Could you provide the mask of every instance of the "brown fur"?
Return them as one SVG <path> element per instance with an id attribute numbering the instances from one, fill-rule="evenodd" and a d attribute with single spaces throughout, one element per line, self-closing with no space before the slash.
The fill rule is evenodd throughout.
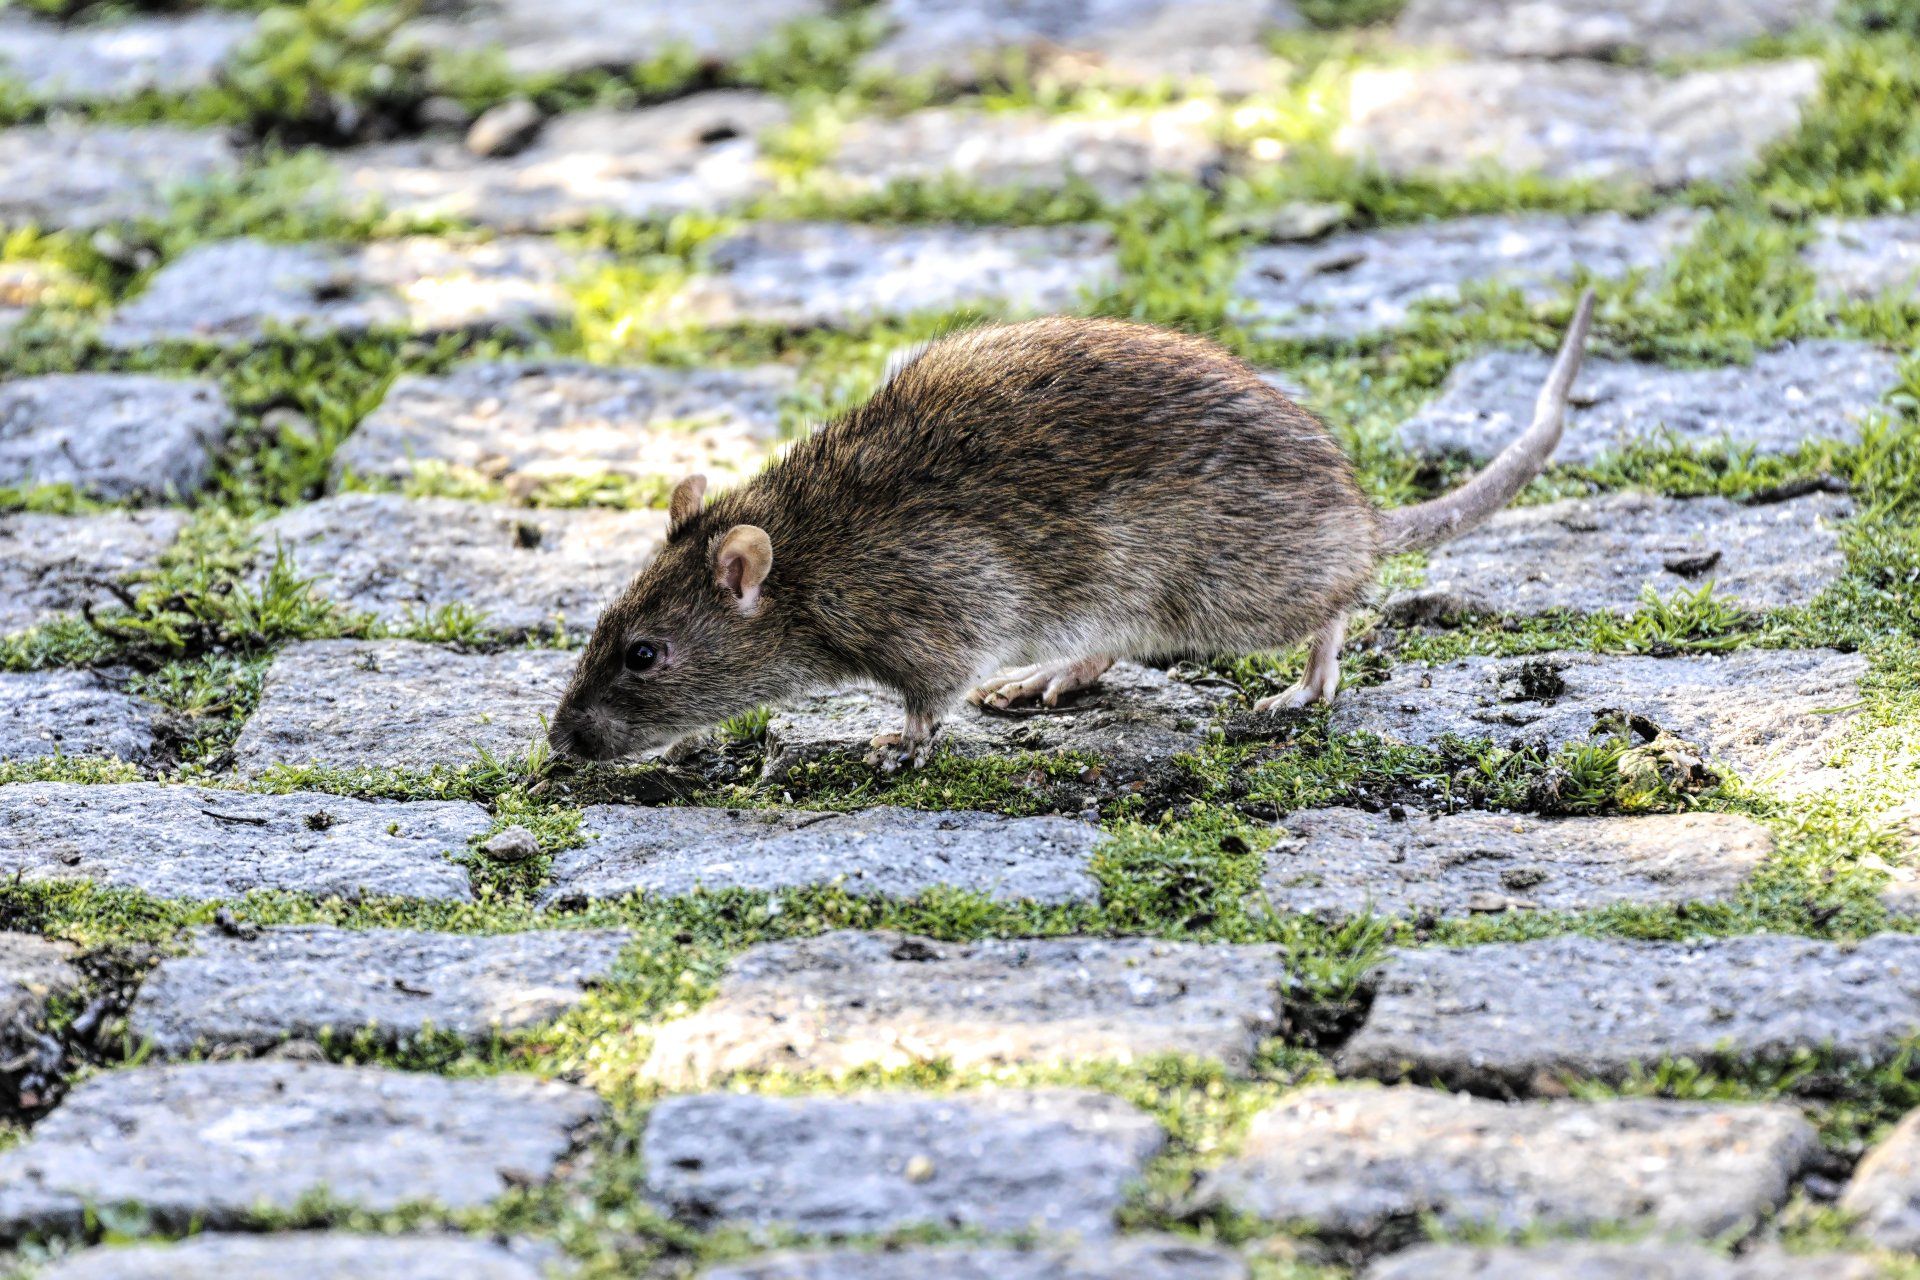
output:
<path id="1" fill-rule="evenodd" d="M 815 432 L 750 482 L 702 507 L 677 500 L 669 542 L 601 619 L 551 726 L 556 749 L 598 759 L 644 750 L 756 706 L 834 685 L 867 680 L 899 691 L 911 719 L 932 725 L 974 684 L 1002 664 L 1088 657 L 1268 650 L 1303 640 L 1352 609 L 1371 585 L 1384 540 L 1381 520 L 1325 426 L 1228 353 L 1205 340 L 1124 322 L 1059 318 L 961 331 L 910 359 L 866 404 Z M 750 612 L 715 578 L 715 558 L 730 531 L 743 524 L 765 530 L 773 554 L 761 597 Z M 641 675 L 622 669 L 626 647 L 641 638 L 667 644 L 667 659 Z"/>

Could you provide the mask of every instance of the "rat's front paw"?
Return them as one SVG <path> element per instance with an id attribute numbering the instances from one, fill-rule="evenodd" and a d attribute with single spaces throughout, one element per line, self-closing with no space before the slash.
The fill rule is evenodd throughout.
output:
<path id="1" fill-rule="evenodd" d="M 925 766 L 933 752 L 931 738 L 908 739 L 904 734 L 886 733 L 873 737 L 864 763 L 880 772 L 890 774 L 905 768 L 917 769 Z"/>

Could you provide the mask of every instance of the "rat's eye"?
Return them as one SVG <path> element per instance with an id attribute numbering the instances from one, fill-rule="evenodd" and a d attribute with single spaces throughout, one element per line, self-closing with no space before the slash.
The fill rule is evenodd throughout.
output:
<path id="1" fill-rule="evenodd" d="M 654 642 L 646 640 L 634 641 L 627 647 L 624 657 L 624 664 L 627 670 L 638 673 L 647 671 L 658 662 L 662 648 Z"/>

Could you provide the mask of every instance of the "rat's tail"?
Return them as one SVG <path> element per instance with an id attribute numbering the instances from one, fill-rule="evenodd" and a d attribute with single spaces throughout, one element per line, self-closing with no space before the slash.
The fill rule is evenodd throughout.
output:
<path id="1" fill-rule="evenodd" d="M 1462 535 L 1505 507 L 1545 466 L 1560 440 L 1571 386 L 1580 368 L 1594 305 L 1593 290 L 1585 291 L 1537 401 L 1532 425 L 1467 483 L 1437 499 L 1383 513 L 1383 550 L 1394 552 L 1424 549 Z"/>

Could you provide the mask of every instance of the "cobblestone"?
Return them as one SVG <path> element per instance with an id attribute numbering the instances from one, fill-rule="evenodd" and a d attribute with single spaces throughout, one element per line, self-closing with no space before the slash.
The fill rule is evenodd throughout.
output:
<path id="1" fill-rule="evenodd" d="M 19 512 L 0 515 L 0 635 L 16 632 L 78 611 L 83 604 L 110 604 L 114 598 L 100 585 L 152 566 L 177 536 L 187 517 L 177 510 L 152 510 L 77 516 L 43 515 Z"/>
<path id="2" fill-rule="evenodd" d="M 1363 1280 L 1873 1280 L 1882 1273 L 1868 1257 L 1831 1254 L 1793 1256 L 1767 1248 L 1732 1257 L 1701 1247 L 1668 1242 L 1614 1243 L 1551 1242 L 1534 1245 L 1486 1248 L 1461 1245 L 1427 1245 L 1379 1261 L 1363 1273 Z"/>
<path id="3" fill-rule="evenodd" d="M 675 51 L 689 53 L 707 65 L 730 62 L 752 51 L 788 23 L 824 15 L 831 9 L 826 0 L 732 0 L 722 5 L 689 5 L 683 0 L 630 0 L 616 5 L 593 0 L 479 0 L 460 18 L 423 20 L 412 25 L 412 39 L 430 46 L 464 50 L 500 49 L 510 70 L 516 77 L 536 77 L 602 70 L 630 73 L 635 64 L 647 63 Z"/>
<path id="4" fill-rule="evenodd" d="M 236 172 L 239 164 L 233 149 L 220 132 L 161 126 L 124 127 L 62 122 L 51 125 L 0 129 L 0 223 L 31 223 L 54 228 L 89 228 L 120 221 L 164 216 L 171 192 Z"/>
<path id="5" fill-rule="evenodd" d="M 1339 808 L 1308 810 L 1283 819 L 1282 836 L 1267 852 L 1260 892 L 1275 910 L 1342 920 L 1369 913 L 1406 918 L 1533 910 L 1580 911 L 1624 902 L 1655 903 L 1721 900 L 1732 896 L 1772 849 L 1766 829 L 1745 816 L 1707 813 L 1635 817 L 1550 819 L 1480 813 L 1436 814 L 1408 811 L 1403 819 Z"/>
<path id="6" fill-rule="evenodd" d="M 901 1249 L 778 1253 L 715 1268 L 703 1273 L 704 1280 L 927 1280 L 1144 1280 L 1246 1280 L 1247 1264 L 1230 1252 L 1187 1239 L 1149 1235 L 1073 1246 L 1026 1250 L 976 1245 L 906 1247 Z"/>
<path id="7" fill-rule="evenodd" d="M 316 641 L 293 644 L 280 651 L 265 679 L 258 706 L 234 744 L 235 766 L 242 776 L 256 777 L 278 764 L 419 770 L 479 764 L 484 754 L 502 762 L 517 759 L 544 733 L 540 721 L 557 703 L 578 656 L 561 650 L 516 650 L 493 654 L 463 654 L 412 641 Z"/>
<path id="8" fill-rule="evenodd" d="M 201 488 L 234 421 L 218 386 L 208 380 L 140 374 L 81 373 L 48 375 L 0 382 L 0 485 L 71 485 L 82 492 L 106 499 L 188 497 Z"/>
<path id="9" fill-rule="evenodd" d="M 155 746 L 155 710 L 151 703 L 113 688 L 99 674 L 84 670 L 62 669 L 34 672 L 0 674 L 0 760 L 36 759 L 58 755 L 72 757 L 110 757 L 137 762 L 148 760 Z"/>
<path id="10" fill-rule="evenodd" d="M 1804 255 L 1817 278 L 1822 292 L 1831 298 L 1866 301 L 1884 294 L 1910 299 L 1920 284 L 1920 216 L 1907 215 L 1848 220 L 1824 219 L 1815 224 L 1813 240 Z"/>
<path id="11" fill-rule="evenodd" d="M 549 1275 L 542 1250 L 508 1247 L 486 1240 L 444 1236 L 358 1236 L 337 1232 L 298 1231 L 263 1235 L 199 1234 L 177 1243 L 98 1247 L 74 1254 L 39 1273 L 39 1280 L 372 1280 L 540 1280 Z"/>
<path id="12" fill-rule="evenodd" d="M 385 493 L 345 493 L 298 507 L 261 525 L 254 580 L 263 580 L 281 554 L 302 578 L 316 578 L 315 592 L 344 608 L 401 628 L 424 621 L 443 609 L 459 607 L 475 611 L 488 630 L 512 637 L 566 630 L 577 636 L 589 634 L 601 614 L 665 538 L 666 514 L 658 511 L 525 509 L 439 498 L 409 498 Z"/>
<path id="13" fill-rule="evenodd" d="M 884 1093 L 792 1098 L 719 1094 L 670 1097 L 652 1111 L 642 1144 L 647 1194 L 683 1221 L 785 1226 L 813 1234 L 854 1235 L 931 1225 L 1003 1233 L 1031 1230 L 1095 1239 L 1110 1236 L 1127 1187 L 1166 1139 L 1153 1120 L 1110 1094 L 1062 1089 L 1028 1091 L 1007 1089 L 939 1096 Z"/>
<path id="14" fill-rule="evenodd" d="M 1217 1059 L 1236 1072 L 1246 1070 L 1260 1041 L 1280 1029 L 1280 1000 L 1290 981 L 1284 955 L 1275 947 L 1169 943 L 1146 939 L 1041 939 L 946 943 L 887 932 L 840 931 L 805 940 L 758 945 L 732 961 L 715 998 L 693 1014 L 658 1028 L 647 1069 L 650 1076 L 676 1086 L 703 1084 L 732 1073 L 754 1071 L 821 1072 L 836 1075 L 863 1068 L 894 1070 L 942 1060 L 962 1072 L 1020 1064 L 1071 1066 L 1097 1061 L 1135 1062 L 1165 1053 Z"/>
<path id="15" fill-rule="evenodd" d="M 1675 58 L 1737 48 L 1761 36 L 1785 35 L 1801 25 L 1831 20 L 1837 0 L 1619 0 L 1602 7 L 1557 0 L 1409 0 L 1395 28 L 1399 38 L 1411 44 L 1440 45 L 1491 57 L 1627 59 L 1636 55 L 1656 59 Z"/>
<path id="16" fill-rule="evenodd" d="M 376 803 L 311 793 L 264 795 L 149 783 L 86 785 L 47 782 L 13 784 L 0 789 L 0 872 L 29 881 L 88 879 L 169 898 L 236 899 L 255 889 L 287 890 L 316 896 L 374 894 L 457 901 L 471 900 L 467 871 L 449 860 L 490 825 L 484 809 L 467 802 Z"/>
<path id="17" fill-rule="evenodd" d="M 179 93 L 210 87 L 223 67 L 253 31 L 253 18 L 240 14 L 205 12 L 112 22 L 69 25 L 0 16 L 0 79 L 11 80 L 35 102 L 67 104 L 106 99 L 125 99 L 144 92 Z"/>
<path id="18" fill-rule="evenodd" d="M 45 1101 L 44 1093 L 67 1064 L 62 1044 L 48 1033 L 49 1016 L 55 1001 L 72 1006 L 85 989 L 85 977 L 75 962 L 79 950 L 71 944 L 17 932 L 0 932 L 0 1056 L 0 1113 L 12 1114 L 36 1108 Z"/>

